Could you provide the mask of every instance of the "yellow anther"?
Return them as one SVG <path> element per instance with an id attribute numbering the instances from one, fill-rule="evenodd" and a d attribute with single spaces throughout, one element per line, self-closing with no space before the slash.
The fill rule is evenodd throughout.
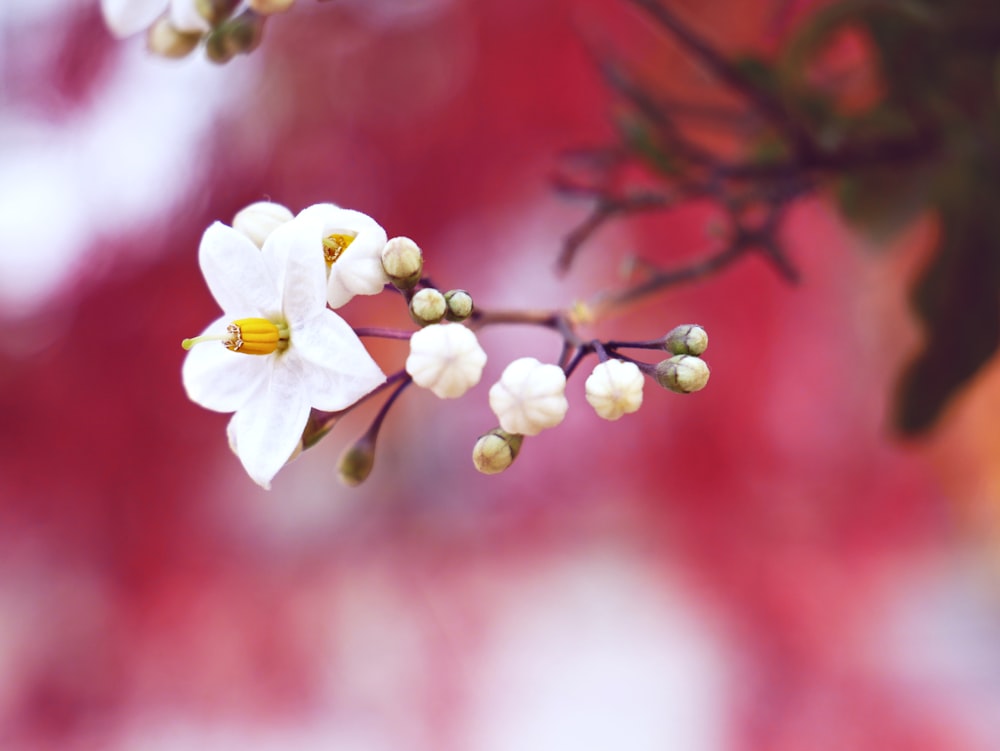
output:
<path id="1" fill-rule="evenodd" d="M 325 260 L 328 266 L 332 266 L 347 248 L 355 239 L 354 235 L 339 234 L 335 233 L 327 236 L 323 240 L 323 250 Z"/>
<path id="2" fill-rule="evenodd" d="M 206 341 L 220 341 L 227 349 L 245 354 L 260 355 L 270 354 L 278 350 L 284 350 L 288 347 L 289 334 L 287 326 L 262 318 L 238 319 L 227 326 L 225 335 L 206 335 L 182 341 L 182 347 L 187 350 L 196 344 Z"/>
<path id="3" fill-rule="evenodd" d="M 262 355 L 271 353 L 280 348 L 287 346 L 287 329 L 284 336 L 285 341 L 283 347 L 281 342 L 282 338 L 278 326 L 269 320 L 261 318 L 237 319 L 226 328 L 230 338 L 223 342 L 228 349 L 246 354 Z"/>

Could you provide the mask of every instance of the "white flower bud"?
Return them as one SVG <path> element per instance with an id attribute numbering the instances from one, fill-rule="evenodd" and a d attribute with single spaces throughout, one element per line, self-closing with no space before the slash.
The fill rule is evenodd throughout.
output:
<path id="1" fill-rule="evenodd" d="M 467 291 L 458 289 L 445 293 L 447 308 L 446 316 L 449 321 L 463 321 L 470 317 L 473 311 L 473 301 L 471 296 Z"/>
<path id="2" fill-rule="evenodd" d="M 675 355 L 692 355 L 699 356 L 706 351 L 708 344 L 708 336 L 706 330 L 698 324 L 686 324 L 673 328 L 664 339 L 664 349 Z"/>
<path id="3" fill-rule="evenodd" d="M 513 361 L 504 371 L 499 381 L 492 386 L 489 393 L 490 407 L 497 416 L 504 431 L 530 436 L 557 425 L 564 419 L 568 406 L 565 394 L 566 376 L 558 365 L 543 364 L 534 358 L 526 357 Z"/>
<path id="4" fill-rule="evenodd" d="M 418 245 L 412 240 L 406 237 L 395 237 L 388 240 L 381 252 L 381 261 L 383 269 L 393 285 L 399 289 L 412 289 L 421 278 L 423 267 L 422 252 Z"/>
<path id="5" fill-rule="evenodd" d="M 710 376 L 710 370 L 706 362 L 697 356 L 685 355 L 677 355 L 661 362 L 656 367 L 655 377 L 661 386 L 677 393 L 689 393 L 701 390 L 706 386 Z"/>
<path id="6" fill-rule="evenodd" d="M 438 289 L 426 288 L 418 291 L 411 300 L 409 307 L 412 319 L 419 325 L 424 326 L 440 322 L 444 317 L 447 311 L 447 303 L 444 296 Z"/>
<path id="7" fill-rule="evenodd" d="M 265 201 L 260 201 L 249 205 L 241 210 L 233 217 L 232 227 L 250 239 L 259 248 L 263 247 L 264 243 L 273 230 L 284 223 L 292 220 L 294 216 L 290 210 L 281 204 Z"/>
<path id="8" fill-rule="evenodd" d="M 523 435 L 509 433 L 500 428 L 496 428 L 478 439 L 473 450 L 473 463 L 478 471 L 485 474 L 497 474 L 509 468 L 519 453 L 523 440 Z"/>
<path id="9" fill-rule="evenodd" d="M 407 372 L 418 386 L 429 389 L 441 399 L 460 397 L 480 381 L 487 358 L 486 353 L 480 346 L 474 332 L 464 326 L 456 324 L 433 324 L 417 331 L 410 337 L 410 352 L 405 365 Z"/>
<path id="10" fill-rule="evenodd" d="M 610 359 L 597 365 L 585 383 L 585 397 L 600 417 L 612 421 L 617 420 L 624 415 L 638 411 L 643 399 L 644 376 L 636 364 L 615 359 Z"/>

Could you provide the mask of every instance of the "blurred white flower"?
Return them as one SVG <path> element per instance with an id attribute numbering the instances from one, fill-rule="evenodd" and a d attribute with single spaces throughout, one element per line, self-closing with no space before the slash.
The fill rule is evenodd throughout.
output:
<path id="1" fill-rule="evenodd" d="M 487 356 L 479 344 L 476 335 L 470 329 L 458 324 L 433 324 L 417 331 L 410 337 L 410 353 L 405 363 L 406 370 L 416 384 L 431 391 L 441 399 L 460 397 L 480 381 Z"/>
<path id="2" fill-rule="evenodd" d="M 211 26 L 198 10 L 197 0 L 101 0 L 101 9 L 107 26 L 115 37 L 124 38 L 138 33 L 149 27 L 162 15 L 169 10 L 169 20 L 172 27 L 181 32 L 204 32 L 210 30 Z"/>
<path id="3" fill-rule="evenodd" d="M 199 262 L 209 288 L 224 313 L 197 338 L 183 342 L 190 349 L 181 372 L 188 396 L 199 405 L 218 412 L 234 412 L 229 428 L 230 441 L 251 478 L 265 487 L 296 450 L 311 409 L 333 411 L 346 408 L 386 380 L 349 325 L 326 307 L 324 263 L 310 234 L 291 221 L 274 230 L 261 250 L 238 231 L 217 222 L 204 232 L 199 251 Z"/>
<path id="4" fill-rule="evenodd" d="M 333 204 L 316 204 L 301 211 L 294 220 L 298 224 L 307 225 L 326 262 L 327 270 L 327 301 L 331 308 L 341 307 L 356 295 L 372 295 L 381 292 L 389 279 L 382 265 L 381 254 L 387 242 L 387 236 L 383 228 L 370 217 L 360 212 L 341 208 Z"/>
<path id="5" fill-rule="evenodd" d="M 636 363 L 610 359 L 597 365 L 585 383 L 585 397 L 600 417 L 612 421 L 617 420 L 624 415 L 638 410 L 642 403 L 645 378 Z"/>
<path id="6" fill-rule="evenodd" d="M 502 374 L 500 380 L 492 386 L 489 392 L 490 407 L 499 419 L 500 425 L 506 432 L 530 436 L 538 434 L 541 430 L 558 425 L 564 418 L 568 408 L 565 392 L 566 379 L 563 370 L 557 365 L 543 364 L 534 358 L 527 357 L 516 360 L 509 364 Z"/>
<path id="7" fill-rule="evenodd" d="M 264 243 L 271 232 L 279 226 L 293 219 L 294 215 L 288 208 L 280 204 L 267 201 L 260 201 L 246 206 L 235 215 L 232 224 L 233 228 L 245 235 L 259 247 L 263 247 Z"/>

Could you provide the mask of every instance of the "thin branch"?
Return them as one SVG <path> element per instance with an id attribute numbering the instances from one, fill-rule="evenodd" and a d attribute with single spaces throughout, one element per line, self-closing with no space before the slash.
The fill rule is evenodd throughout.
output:
<path id="1" fill-rule="evenodd" d="M 667 208 L 673 202 L 675 197 L 662 193 L 645 192 L 622 198 L 603 197 L 588 216 L 564 240 L 563 247 L 557 260 L 557 268 L 564 273 L 571 265 L 579 248 L 602 226 L 611 219 L 621 214 Z"/>
<path id="2" fill-rule="evenodd" d="M 761 87 L 683 22 L 658 0 L 629 0 L 646 11 L 660 26 L 670 32 L 681 45 L 712 72 L 722 83 L 741 96 L 774 127 L 788 136 L 798 153 L 807 153 L 813 149 L 813 140 L 797 121 L 792 118 L 780 99 Z"/>

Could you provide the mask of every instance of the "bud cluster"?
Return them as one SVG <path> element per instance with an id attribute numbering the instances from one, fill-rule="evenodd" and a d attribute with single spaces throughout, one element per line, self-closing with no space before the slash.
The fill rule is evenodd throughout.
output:
<path id="1" fill-rule="evenodd" d="M 676 327 L 662 338 L 645 342 L 594 341 L 577 344 L 575 353 L 558 366 L 543 364 L 533 358 L 522 358 L 511 363 L 489 393 L 490 406 L 500 421 L 500 427 L 481 437 L 474 447 L 473 462 L 480 472 L 495 474 L 509 467 L 518 454 L 524 436 L 531 436 L 562 422 L 569 407 L 564 393 L 567 378 L 586 355 L 597 354 L 600 360 L 586 380 L 584 396 L 599 417 L 612 422 L 637 411 L 643 403 L 643 388 L 647 375 L 664 388 L 677 393 L 691 393 L 706 387 L 709 377 L 709 366 L 698 356 L 708 348 L 708 333 L 699 325 L 689 324 Z M 641 362 L 623 354 L 624 349 L 666 350 L 674 355 L 658 363 Z M 570 319 L 561 319 L 560 324 L 572 327 Z M 509 448 L 513 438 L 522 439 Z"/>
<path id="2" fill-rule="evenodd" d="M 237 55 L 250 52 L 259 44 L 265 22 L 268 16 L 290 10 L 295 0 L 164 0 L 149 2 L 137 2 L 133 0 L 104 0 L 101 5 L 105 21 L 110 31 L 117 37 L 122 38 L 146 31 L 148 48 L 154 54 L 170 58 L 186 57 L 203 43 L 207 57 L 214 62 L 225 63 Z"/>

